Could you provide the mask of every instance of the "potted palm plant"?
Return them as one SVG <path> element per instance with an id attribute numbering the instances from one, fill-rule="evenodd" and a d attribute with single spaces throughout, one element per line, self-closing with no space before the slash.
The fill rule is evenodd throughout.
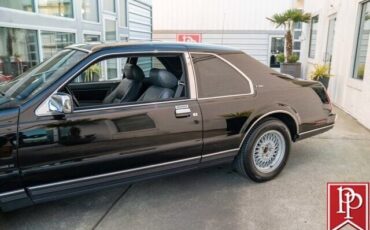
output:
<path id="1" fill-rule="evenodd" d="M 310 74 L 311 79 L 317 81 L 319 81 L 326 87 L 324 88 L 328 88 L 329 80 L 329 78 L 333 75 L 330 75 L 329 70 L 329 66 L 327 65 L 317 65 L 319 64 L 315 65 L 313 70 Z"/>
<path id="2" fill-rule="evenodd" d="M 311 18 L 311 13 L 305 13 L 301 10 L 297 9 L 290 9 L 282 13 L 275 14 L 270 18 L 266 18 L 270 21 L 277 25 L 275 27 L 283 27 L 285 31 L 285 41 L 284 58 L 284 62 L 280 64 L 280 69 L 282 73 L 286 73 L 298 78 L 301 76 L 301 63 L 298 62 L 299 57 L 293 53 L 293 35 L 294 25 L 297 23 L 308 23 Z"/>
<path id="3" fill-rule="evenodd" d="M 101 73 L 101 66 L 98 64 L 94 64 L 88 68 L 84 73 L 84 82 L 92 82 L 99 81 L 99 77 Z"/>

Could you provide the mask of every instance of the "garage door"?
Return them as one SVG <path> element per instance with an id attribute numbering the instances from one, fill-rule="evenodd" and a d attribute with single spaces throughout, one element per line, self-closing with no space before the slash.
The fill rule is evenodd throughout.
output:
<path id="1" fill-rule="evenodd" d="M 129 39 L 132 40 L 151 40 L 152 38 L 152 10 L 151 1 L 149 0 L 130 0 L 128 6 L 129 31 Z"/>

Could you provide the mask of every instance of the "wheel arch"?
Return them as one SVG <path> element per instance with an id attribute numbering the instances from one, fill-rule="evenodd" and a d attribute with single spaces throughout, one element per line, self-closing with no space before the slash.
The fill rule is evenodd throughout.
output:
<path id="1" fill-rule="evenodd" d="M 299 119 L 293 113 L 285 110 L 274 110 L 272 111 L 266 112 L 254 117 L 249 121 L 243 130 L 244 130 L 243 134 L 243 138 L 240 144 L 240 148 L 243 143 L 245 139 L 254 127 L 264 119 L 270 117 L 275 118 L 279 120 L 285 124 L 288 128 L 290 132 L 292 141 L 295 141 L 298 136 L 299 132 L 299 124 L 300 126 Z"/>

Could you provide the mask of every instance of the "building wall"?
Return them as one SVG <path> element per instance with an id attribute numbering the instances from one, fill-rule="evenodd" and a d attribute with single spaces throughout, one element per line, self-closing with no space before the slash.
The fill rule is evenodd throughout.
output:
<path id="1" fill-rule="evenodd" d="M 154 17 L 153 28 L 155 30 L 223 30 L 280 30 L 265 19 L 275 13 L 284 11 L 293 6 L 293 0 L 281 0 L 277 1 L 271 0 L 247 1 L 243 0 L 188 0 L 184 1 L 172 0 L 153 0 L 153 13 Z"/>
<path id="2" fill-rule="evenodd" d="M 284 32 L 280 30 L 263 30 L 265 31 L 257 30 L 227 30 L 223 31 L 217 30 L 171 30 L 155 30 L 153 33 L 153 40 L 172 41 L 176 41 L 176 35 L 183 33 L 197 33 L 201 34 L 203 43 L 209 43 L 222 45 L 235 47 L 240 49 L 247 53 L 261 62 L 267 65 L 269 61 L 270 54 L 269 50 L 270 44 L 270 36 L 283 36 Z"/>
<path id="3" fill-rule="evenodd" d="M 99 41 L 109 41 L 106 37 L 107 19 L 115 24 L 116 33 L 112 32 L 115 37 L 112 41 L 141 40 L 151 40 L 152 36 L 152 13 L 151 0 L 111 0 L 115 2 L 115 12 L 105 10 L 104 7 L 108 0 L 97 0 L 98 15 L 99 21 L 88 21 L 84 20 L 82 15 L 85 9 L 82 9 L 83 0 L 71 0 L 73 8 L 73 17 L 54 16 L 42 14 L 37 4 L 41 1 L 33 0 L 34 6 L 34 12 L 21 10 L 23 1 L 14 1 L 9 0 L 0 2 L 0 74 L 13 77 L 25 71 L 39 62 L 45 60 L 65 46 L 74 43 L 82 43 L 86 42 L 84 38 L 86 34 L 91 35 L 100 36 Z M 46 12 L 52 11 L 54 7 L 43 7 L 42 10 Z M 8 7 L 20 8 L 20 10 L 13 9 Z M 31 11 L 32 7 L 25 7 Z"/>
<path id="4" fill-rule="evenodd" d="M 270 36 L 283 36 L 284 32 L 282 28 L 277 28 L 265 18 L 271 16 L 275 13 L 282 12 L 293 7 L 294 0 L 281 0 L 277 1 L 267 0 L 254 1 L 236 0 L 188 0 L 184 1 L 162 0 L 153 0 L 153 39 L 157 40 L 176 41 L 176 34 L 185 33 L 200 33 L 202 36 L 202 42 L 207 43 L 219 44 L 236 47 L 241 49 L 263 63 L 268 65 L 270 54 Z"/>
<path id="5" fill-rule="evenodd" d="M 151 0 L 140 0 L 142 1 L 135 0 L 131 0 L 129 1 L 128 10 L 128 23 L 130 36 L 130 40 L 151 40 L 152 38 L 152 11 Z"/>
<path id="6" fill-rule="evenodd" d="M 346 111 L 367 127 L 370 128 L 370 48 L 367 49 L 367 52 L 362 54 L 362 58 L 366 60 L 364 78 L 361 80 L 352 78 L 354 67 L 355 54 L 357 41 L 361 7 L 360 3 L 365 1 L 355 0 L 333 0 L 329 1 L 313 0 L 305 1 L 304 10 L 310 12 L 314 15 L 319 15 L 317 45 L 315 54 L 315 58 L 308 58 L 309 30 L 309 24 L 304 28 L 306 36 L 302 49 L 302 53 L 305 58 L 305 72 L 308 76 L 312 70 L 315 64 L 324 64 L 328 33 L 329 18 L 336 15 L 336 20 L 331 71 L 333 76 L 330 80 L 328 91 L 333 103 Z M 370 45 L 368 40 L 368 46 Z"/>

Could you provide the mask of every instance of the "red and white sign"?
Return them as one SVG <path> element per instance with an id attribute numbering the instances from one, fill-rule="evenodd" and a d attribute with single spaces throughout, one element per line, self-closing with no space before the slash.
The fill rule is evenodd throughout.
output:
<path id="1" fill-rule="evenodd" d="M 198 43 L 202 42 L 202 38 L 201 34 L 177 34 L 176 36 L 176 40 L 179 42 L 191 42 Z"/>
<path id="2" fill-rule="evenodd" d="M 369 183 L 327 183 L 327 196 L 328 226 L 328 230 L 337 230 L 348 227 L 352 227 L 353 229 L 364 230 L 369 230 L 369 226 L 368 222 L 369 216 L 369 199 L 368 201 L 369 193 Z"/>

